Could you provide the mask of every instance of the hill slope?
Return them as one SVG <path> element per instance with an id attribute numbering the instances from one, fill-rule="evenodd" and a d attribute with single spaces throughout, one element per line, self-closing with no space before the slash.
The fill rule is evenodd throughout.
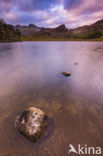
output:
<path id="1" fill-rule="evenodd" d="M 103 20 L 100 20 L 95 23 L 91 25 L 87 26 L 85 26 L 74 29 L 71 30 L 72 34 L 72 36 L 84 38 L 85 40 L 85 38 L 88 39 L 93 39 L 98 38 L 102 36 L 103 36 Z"/>

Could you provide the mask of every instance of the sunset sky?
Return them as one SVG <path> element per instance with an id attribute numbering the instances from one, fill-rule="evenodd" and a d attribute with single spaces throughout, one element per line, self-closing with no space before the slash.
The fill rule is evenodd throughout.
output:
<path id="1" fill-rule="evenodd" d="M 87 24 L 91 24 L 100 19 L 103 19 L 103 0 L 0 0 L 0 18 L 4 18 L 6 21 L 7 22 L 16 25 L 14 24 L 19 24 L 26 25 L 32 23 L 39 26 L 49 27 L 53 27 L 62 24 L 67 24 L 65 25 L 69 28 L 72 28 L 80 26 Z"/>

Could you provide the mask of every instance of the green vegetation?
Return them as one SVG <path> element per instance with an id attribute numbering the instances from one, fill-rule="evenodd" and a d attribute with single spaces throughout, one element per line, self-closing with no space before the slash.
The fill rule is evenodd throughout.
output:
<path id="1" fill-rule="evenodd" d="M 98 38 L 90 38 L 88 39 L 89 38 L 79 37 L 75 37 L 71 38 L 73 37 L 69 38 L 58 38 L 60 37 L 56 38 L 44 37 L 38 37 L 30 36 L 28 37 L 22 37 L 21 40 L 24 41 L 103 41 L 103 36 L 102 36 Z"/>
<path id="2" fill-rule="evenodd" d="M 6 24 L 4 20 L 2 19 L 0 19 L 0 41 L 17 41 L 21 39 L 21 35 L 20 32 L 11 25 L 10 24 Z"/>
<path id="3" fill-rule="evenodd" d="M 84 39 L 98 39 L 102 37 L 103 35 L 103 33 L 101 31 L 97 30 L 93 30 L 93 31 L 88 33 L 81 37 Z"/>

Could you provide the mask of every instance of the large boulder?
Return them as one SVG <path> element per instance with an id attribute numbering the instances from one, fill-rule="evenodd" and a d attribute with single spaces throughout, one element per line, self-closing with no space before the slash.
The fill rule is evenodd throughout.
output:
<path id="1" fill-rule="evenodd" d="M 18 130 L 21 134 L 25 136 L 30 140 L 34 142 L 38 140 L 45 132 L 47 130 L 48 124 L 47 120 L 48 118 L 45 113 L 44 111 L 43 113 L 43 111 L 39 109 L 34 107 L 31 107 L 27 109 L 19 116 L 18 116 L 15 122 L 15 125 Z"/>

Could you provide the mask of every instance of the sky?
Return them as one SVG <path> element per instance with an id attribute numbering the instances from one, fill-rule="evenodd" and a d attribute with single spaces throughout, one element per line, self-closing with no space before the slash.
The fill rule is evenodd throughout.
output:
<path id="1" fill-rule="evenodd" d="M 103 19 L 103 0 L 0 0 L 0 18 L 6 19 L 5 20 L 6 22 L 14 25 L 18 24 L 25 25 L 31 24 L 31 23 L 41 27 L 55 27 L 59 25 L 64 24 L 69 28 L 75 28 L 84 25 L 88 25 L 93 23 L 98 20 Z"/>

